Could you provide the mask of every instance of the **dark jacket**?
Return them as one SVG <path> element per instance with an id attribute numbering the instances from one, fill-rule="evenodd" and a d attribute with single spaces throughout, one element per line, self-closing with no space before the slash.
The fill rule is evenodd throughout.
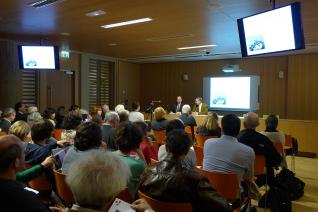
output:
<path id="1" fill-rule="evenodd" d="M 8 132 L 10 127 L 11 127 L 11 123 L 7 120 L 5 119 L 1 119 L 0 122 L 0 128 L 1 130 L 0 131 Z"/>
<path id="2" fill-rule="evenodd" d="M 262 134 L 255 131 L 256 130 L 248 129 L 244 129 L 239 133 L 238 137 L 238 141 L 253 148 L 255 155 L 263 155 L 265 156 L 266 164 L 267 168 L 272 168 L 279 165 L 281 162 L 282 158 L 277 152 L 273 144 L 269 139 L 269 138 Z"/>
<path id="3" fill-rule="evenodd" d="M 182 114 L 179 118 L 182 120 L 185 126 L 197 126 L 196 121 L 193 116 L 192 116 L 188 114 Z"/>
<path id="4" fill-rule="evenodd" d="M 159 119 L 161 120 L 156 120 L 152 121 L 151 125 L 152 129 L 157 131 L 166 130 L 166 127 L 168 123 L 168 120 L 164 119 Z"/>
<path id="5" fill-rule="evenodd" d="M 114 138 L 115 130 L 117 130 L 110 125 L 106 125 L 106 124 L 101 127 L 102 133 L 102 141 L 106 142 L 107 146 L 107 148 L 113 151 L 118 149 L 116 144 L 115 144 L 114 140 L 113 136 Z"/>
<path id="6" fill-rule="evenodd" d="M 16 112 L 15 121 L 14 119 L 13 123 L 20 120 L 27 121 L 27 114 L 19 112 L 19 111 Z"/>
<path id="7" fill-rule="evenodd" d="M 49 143 L 45 145 L 41 145 L 37 144 L 27 143 L 26 148 L 25 163 L 29 164 L 34 165 L 38 164 L 44 161 L 46 157 L 50 156 L 52 154 L 51 151 L 53 149 L 57 147 L 57 144 L 55 139 L 50 138 L 50 139 Z"/>
<path id="8" fill-rule="evenodd" d="M 221 137 L 221 128 L 219 127 L 215 130 L 208 130 L 205 126 L 201 126 L 197 128 L 197 132 L 199 135 L 206 136 L 214 136 Z"/>
<path id="9" fill-rule="evenodd" d="M 181 103 L 179 108 L 177 110 L 177 105 L 179 104 L 175 103 L 172 108 L 171 111 L 171 112 L 175 113 L 180 112 L 182 112 L 182 108 L 184 104 Z"/>
<path id="10" fill-rule="evenodd" d="M 210 186 L 209 182 L 206 177 L 199 173 L 191 170 L 182 169 L 180 160 L 175 158 L 171 155 L 169 155 L 162 161 L 160 161 L 157 165 L 146 168 L 141 178 L 139 190 L 153 198 L 161 201 L 174 202 L 191 202 L 193 207 L 194 211 L 216 211 L 220 212 L 225 211 L 233 211 L 224 198 L 220 196 L 216 190 Z"/>

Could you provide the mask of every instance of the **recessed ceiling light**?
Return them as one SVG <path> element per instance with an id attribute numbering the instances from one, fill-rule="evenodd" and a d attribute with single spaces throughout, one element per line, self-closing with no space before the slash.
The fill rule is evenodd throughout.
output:
<path id="1" fill-rule="evenodd" d="M 119 44 L 115 43 L 109 43 L 108 46 L 117 46 Z"/>
<path id="2" fill-rule="evenodd" d="M 152 19 L 150 18 L 140 18 L 142 19 L 138 19 L 127 21 L 116 23 L 106 25 L 100 26 L 103 28 L 112 28 L 122 26 L 134 24 L 145 22 L 152 21 Z"/>
<path id="3" fill-rule="evenodd" d="M 200 48 L 213 47 L 217 46 L 213 44 L 211 45 L 206 45 L 196 46 L 184 47 L 176 48 L 179 50 L 193 49 Z"/>
<path id="4" fill-rule="evenodd" d="M 85 14 L 85 15 L 89 17 L 93 17 L 100 16 L 106 14 L 106 12 L 102 10 L 95 10 L 97 11 L 92 11 Z"/>
<path id="5" fill-rule="evenodd" d="M 65 32 L 61 32 L 63 33 L 60 33 L 60 35 L 65 36 L 70 36 L 70 33 Z"/>

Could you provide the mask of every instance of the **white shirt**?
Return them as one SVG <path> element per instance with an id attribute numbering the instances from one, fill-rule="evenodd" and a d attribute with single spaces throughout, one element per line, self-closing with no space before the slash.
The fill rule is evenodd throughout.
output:
<path id="1" fill-rule="evenodd" d="M 249 180 L 253 177 L 254 173 L 254 165 L 255 155 L 254 150 L 250 147 L 239 142 L 236 138 L 231 136 L 223 135 L 221 138 L 209 139 L 205 142 L 204 147 L 204 151 L 203 168 L 204 170 L 220 172 L 231 173 L 237 173 L 241 180 Z"/>
<path id="2" fill-rule="evenodd" d="M 191 147 L 185 158 L 182 162 L 182 166 L 185 168 L 192 169 L 195 165 L 196 167 L 196 155 L 193 147 Z M 166 146 L 165 145 L 161 145 L 159 148 L 158 153 L 158 160 L 161 161 L 165 158 L 168 154 L 166 150 Z"/>
<path id="3" fill-rule="evenodd" d="M 198 112 L 201 112 L 202 103 L 200 103 L 198 108 Z"/>
<path id="4" fill-rule="evenodd" d="M 144 115 L 141 113 L 137 111 L 133 111 L 129 113 L 129 121 L 132 122 L 136 122 L 140 121 L 143 122 L 144 120 Z"/>

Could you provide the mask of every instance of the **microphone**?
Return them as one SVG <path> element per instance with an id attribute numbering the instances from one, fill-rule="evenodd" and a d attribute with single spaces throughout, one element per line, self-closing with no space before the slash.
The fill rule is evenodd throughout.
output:
<path id="1" fill-rule="evenodd" d="M 152 103 L 161 103 L 161 101 L 159 100 L 153 100 Z"/>

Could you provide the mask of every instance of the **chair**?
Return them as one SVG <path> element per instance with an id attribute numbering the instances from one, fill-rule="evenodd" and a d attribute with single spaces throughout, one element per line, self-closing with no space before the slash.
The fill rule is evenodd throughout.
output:
<path id="1" fill-rule="evenodd" d="M 4 131 L 0 131 L 0 136 L 8 135 L 6 134 L 8 133 Z"/>
<path id="2" fill-rule="evenodd" d="M 283 155 L 283 151 L 284 151 L 282 143 L 279 141 L 277 141 L 273 143 L 276 150 L 278 154 Z"/>
<path id="3" fill-rule="evenodd" d="M 151 158 L 150 165 L 155 165 L 160 161 L 154 160 L 156 159 Z"/>
<path id="4" fill-rule="evenodd" d="M 193 145 L 196 156 L 196 162 L 198 166 L 202 166 L 203 163 L 204 153 L 203 147 L 194 145 L 194 147 Z"/>
<path id="5" fill-rule="evenodd" d="M 165 202 L 153 199 L 140 191 L 138 191 L 138 195 L 140 199 L 141 198 L 145 199 L 152 208 L 154 211 L 159 212 L 171 211 L 180 212 L 193 212 L 191 203 L 179 203 Z"/>
<path id="6" fill-rule="evenodd" d="M 52 189 L 50 182 L 49 182 L 45 173 L 41 173 L 43 174 L 27 183 L 29 187 L 36 190 L 40 192 L 42 191 L 43 192 L 51 191 Z M 27 164 L 25 164 L 26 168 L 31 168 L 32 166 L 33 165 Z"/>
<path id="7" fill-rule="evenodd" d="M 133 201 L 129 188 L 127 188 L 125 189 L 119 193 L 116 197 L 126 202 L 130 203 L 134 202 Z"/>
<path id="8" fill-rule="evenodd" d="M 58 195 L 63 201 L 66 205 L 69 205 L 75 202 L 73 195 L 70 189 L 66 183 L 65 181 L 66 175 L 56 170 L 52 170 L 54 171 L 54 176 L 56 184 L 56 190 Z"/>
<path id="9" fill-rule="evenodd" d="M 203 147 L 206 140 L 212 138 L 217 138 L 217 136 L 205 136 L 197 134 L 195 134 L 196 145 L 199 146 Z"/>
<path id="10" fill-rule="evenodd" d="M 60 139 L 61 141 L 61 136 L 64 129 L 54 129 L 54 135 L 53 135 L 55 139 L 59 141 Z"/>
<path id="11" fill-rule="evenodd" d="M 291 169 L 294 173 L 295 171 L 295 150 L 292 143 L 292 137 L 291 135 L 285 134 L 285 146 L 283 147 L 285 151 L 291 149 L 292 151 Z"/>
<path id="12" fill-rule="evenodd" d="M 254 168 L 254 175 L 261 175 L 266 173 L 266 163 L 265 156 L 263 155 L 255 155 Z"/>
<path id="13" fill-rule="evenodd" d="M 165 144 L 164 139 L 166 135 L 166 131 L 164 130 L 159 131 L 153 130 L 155 138 L 157 139 L 155 140 L 161 144 Z"/>

